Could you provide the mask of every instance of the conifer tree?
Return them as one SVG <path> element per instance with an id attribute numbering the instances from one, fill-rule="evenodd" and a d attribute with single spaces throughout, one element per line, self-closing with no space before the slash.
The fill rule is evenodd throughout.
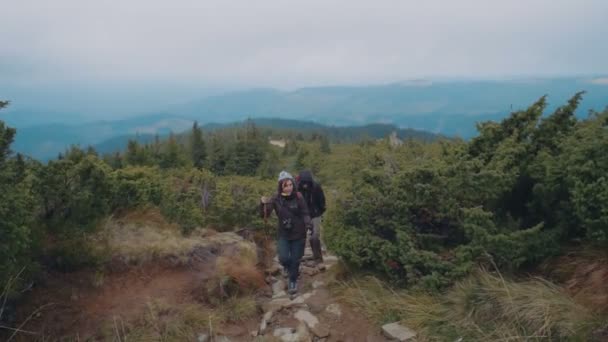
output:
<path id="1" fill-rule="evenodd" d="M 203 167 L 205 164 L 207 156 L 206 147 L 201 128 L 197 125 L 199 124 L 196 120 L 193 125 L 191 134 L 190 149 L 193 166 L 199 169 Z"/>

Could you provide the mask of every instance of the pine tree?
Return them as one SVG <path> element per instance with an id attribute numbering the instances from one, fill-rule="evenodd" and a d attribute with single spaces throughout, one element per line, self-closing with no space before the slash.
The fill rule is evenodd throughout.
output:
<path id="1" fill-rule="evenodd" d="M 192 128 L 191 139 L 191 147 L 190 145 L 192 164 L 197 168 L 202 168 L 205 164 L 207 156 L 205 142 L 203 138 L 202 131 L 198 125 L 197 121 L 195 121 Z"/>
<path id="2" fill-rule="evenodd" d="M 267 153 L 264 159 L 258 168 L 258 175 L 262 178 L 274 178 L 281 170 L 280 161 L 278 153 L 272 149 L 268 149 Z"/>
<path id="3" fill-rule="evenodd" d="M 140 151 L 139 153 L 140 148 L 138 143 L 137 141 L 133 139 L 129 139 L 127 146 L 127 149 L 125 158 L 126 162 L 130 165 L 139 165 L 141 164 L 140 157 Z"/>
<path id="4" fill-rule="evenodd" d="M 307 157 L 309 153 L 305 148 L 300 148 L 297 154 L 295 162 L 294 167 L 297 170 L 302 170 L 307 168 L 306 161 Z"/>
<path id="5" fill-rule="evenodd" d="M 0 166 L 3 165 L 6 159 L 11 153 L 10 146 L 13 142 L 16 131 L 15 129 L 7 126 L 6 127 L 4 122 L 0 120 Z M 0 110 L 8 106 L 10 101 L 0 101 Z"/>
<path id="6" fill-rule="evenodd" d="M 321 135 L 319 138 L 319 142 L 320 146 L 319 149 L 321 153 L 327 154 L 331 153 L 331 149 L 329 140 L 326 135 Z"/>
<path id="7" fill-rule="evenodd" d="M 119 169 L 123 168 L 123 158 L 120 153 L 120 152 L 117 151 L 112 154 L 106 154 L 103 156 L 103 160 L 114 169 Z"/>
<path id="8" fill-rule="evenodd" d="M 165 169 L 172 168 L 176 168 L 181 167 L 185 165 L 185 161 L 182 154 L 181 147 L 178 143 L 173 133 L 171 133 L 167 142 L 164 153 L 161 156 L 160 167 Z"/>
<path id="9" fill-rule="evenodd" d="M 543 148 L 547 149 L 549 152 L 556 153 L 557 146 L 562 138 L 573 130 L 577 121 L 575 116 L 575 112 L 585 92 L 583 91 L 575 94 L 568 102 L 568 104 L 560 107 L 551 115 L 541 120 L 537 130 L 535 130 L 533 136 L 534 146 L 537 151 Z"/>
<path id="10" fill-rule="evenodd" d="M 218 134 L 214 134 L 211 138 L 209 149 L 208 158 L 208 164 L 210 169 L 214 174 L 219 175 L 224 174 L 226 165 L 226 156 L 225 147 L 224 143 Z"/>
<path id="11" fill-rule="evenodd" d="M 94 147 L 89 145 L 86 150 L 86 155 L 98 156 L 98 154 Z"/>
<path id="12" fill-rule="evenodd" d="M 296 154 L 298 152 L 299 146 L 296 141 L 292 139 L 288 139 L 283 150 L 283 156 L 292 156 Z"/>
<path id="13" fill-rule="evenodd" d="M 10 147 L 16 133 L 15 129 L 7 126 L 0 119 L 0 190 L 0 238 L 0 286 L 4 286 L 9 278 L 18 274 L 20 269 L 29 262 L 31 238 L 31 224 L 33 220 L 33 209 L 35 204 L 27 185 L 23 182 L 25 163 L 19 154 L 16 159 L 12 157 Z M 0 110 L 10 103 L 7 101 L 0 101 Z"/>

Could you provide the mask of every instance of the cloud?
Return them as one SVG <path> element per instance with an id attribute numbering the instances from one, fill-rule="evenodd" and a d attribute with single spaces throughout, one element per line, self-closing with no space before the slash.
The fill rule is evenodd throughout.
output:
<path id="1" fill-rule="evenodd" d="M 156 82 L 165 80 L 225 85 L 252 85 L 287 87 L 326 84 L 391 82 L 415 78 L 444 77 L 503 77 L 515 75 L 559 75 L 608 73 L 608 47 L 604 41 L 608 33 L 605 16 L 608 11 L 608 2 L 603 0 L 533 0 L 499 1 L 495 0 L 427 1 L 400 0 L 364 1 L 340 0 L 328 1 L 314 0 L 206 1 L 198 0 L 164 1 L 157 0 L 103 1 L 59 0 L 46 2 L 29 0 L 21 0 L 4 4 L 0 30 L 0 69 L 6 82 L 105 81 L 144 81 Z"/>
<path id="2" fill-rule="evenodd" d="M 589 82 L 589 83 L 597 85 L 608 85 L 608 77 L 598 77 L 600 78 L 591 79 Z"/>

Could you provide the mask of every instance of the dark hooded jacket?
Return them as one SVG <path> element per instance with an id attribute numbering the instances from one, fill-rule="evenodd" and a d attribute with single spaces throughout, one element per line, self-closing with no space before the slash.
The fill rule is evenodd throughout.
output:
<path id="1" fill-rule="evenodd" d="M 314 181 L 313 176 L 311 172 L 307 170 L 301 172 L 296 179 L 297 183 L 298 190 L 303 196 L 308 206 L 310 213 L 311 218 L 321 217 L 326 210 L 326 202 L 324 192 L 320 184 Z M 307 187 L 303 186 L 307 183 Z"/>
<path id="2" fill-rule="evenodd" d="M 266 204 L 261 204 L 260 211 L 262 217 L 268 218 L 273 211 L 274 211 L 278 219 L 278 234 L 279 238 L 285 238 L 288 240 L 306 239 L 307 229 L 313 228 L 308 208 L 304 199 L 303 195 L 299 193 L 294 189 L 293 193 L 289 196 L 284 196 L 280 194 L 281 186 L 279 182 L 279 191 L 271 197 L 270 203 Z"/>

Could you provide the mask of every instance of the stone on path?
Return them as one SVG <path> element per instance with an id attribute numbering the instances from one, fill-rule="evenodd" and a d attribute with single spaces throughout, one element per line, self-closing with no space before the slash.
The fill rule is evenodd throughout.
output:
<path id="1" fill-rule="evenodd" d="M 281 341 L 286 342 L 298 342 L 311 340 L 309 334 L 305 325 L 300 324 L 297 329 L 289 328 L 279 328 L 274 330 L 273 335 L 274 337 L 278 337 Z"/>
<path id="2" fill-rule="evenodd" d="M 341 308 L 339 304 L 334 303 L 327 306 L 326 311 L 331 314 L 339 318 L 342 316 L 342 312 Z"/>
<path id="3" fill-rule="evenodd" d="M 291 301 L 287 298 L 278 298 L 262 304 L 262 307 L 265 312 L 274 311 L 278 310 L 288 305 Z"/>
<path id="4" fill-rule="evenodd" d="M 269 311 L 265 313 L 260 324 L 259 333 L 259 334 L 263 334 L 267 328 L 268 324 L 271 319 L 274 312 L 275 311 Z"/>
<path id="5" fill-rule="evenodd" d="M 284 291 L 279 291 L 281 292 L 274 293 L 272 297 L 272 299 L 275 299 L 285 297 L 287 296 L 287 293 Z"/>
<path id="6" fill-rule="evenodd" d="M 320 323 L 319 322 L 318 318 L 312 314 L 308 311 L 304 310 L 298 310 L 294 315 L 294 317 L 298 320 L 304 322 L 310 329 Z"/>
<path id="7" fill-rule="evenodd" d="M 319 338 L 325 338 L 329 336 L 330 334 L 330 330 L 328 326 L 324 324 L 320 324 L 312 328 L 311 329 L 311 330 L 315 336 L 316 336 Z"/>
<path id="8" fill-rule="evenodd" d="M 278 293 L 280 292 L 284 292 L 285 288 L 285 283 L 284 281 L 279 279 L 280 280 L 278 280 L 272 284 L 272 287 L 273 295 Z"/>
<path id="9" fill-rule="evenodd" d="M 337 262 L 338 261 L 338 257 L 331 255 L 329 255 L 324 257 L 324 262 L 329 263 Z"/>
<path id="10" fill-rule="evenodd" d="M 329 336 L 330 333 L 329 328 L 325 325 L 320 323 L 317 317 L 312 314 L 308 311 L 304 310 L 299 310 L 294 314 L 294 318 L 300 321 L 305 323 L 308 328 L 312 331 L 315 336 L 322 338 Z"/>
<path id="11" fill-rule="evenodd" d="M 275 263 L 274 264 L 266 269 L 266 274 L 273 276 L 277 275 L 279 274 L 281 270 L 281 266 L 279 264 Z"/>
<path id="12" fill-rule="evenodd" d="M 389 338 L 397 340 L 402 342 L 405 341 L 412 341 L 416 334 L 415 332 L 408 328 L 403 326 L 397 322 L 388 324 L 382 326 L 382 330 L 385 336 Z"/>
<path id="13" fill-rule="evenodd" d="M 291 328 L 278 328 L 274 330 L 273 335 L 273 336 L 277 337 L 281 337 L 288 334 L 292 334 L 295 333 L 295 329 Z"/>
<path id="14" fill-rule="evenodd" d="M 312 267 L 304 266 L 302 272 L 305 274 L 312 277 L 313 276 L 314 276 L 320 272 L 316 267 Z"/>
<path id="15" fill-rule="evenodd" d="M 312 292 L 306 293 L 299 296 L 292 301 L 293 304 L 302 304 L 311 297 L 316 294 L 316 291 L 313 290 Z"/>
<path id="16" fill-rule="evenodd" d="M 319 280 L 314 280 L 316 281 L 313 281 L 312 285 L 313 289 L 315 289 L 325 286 L 325 283 L 324 282 Z"/>
<path id="17" fill-rule="evenodd" d="M 304 303 L 305 299 L 299 297 L 294 300 L 293 301 L 286 297 L 282 297 L 280 298 L 273 299 L 270 301 L 262 304 L 262 308 L 264 312 L 273 311 L 278 311 L 284 308 L 291 307 L 302 306 L 306 307 L 307 305 Z"/>

